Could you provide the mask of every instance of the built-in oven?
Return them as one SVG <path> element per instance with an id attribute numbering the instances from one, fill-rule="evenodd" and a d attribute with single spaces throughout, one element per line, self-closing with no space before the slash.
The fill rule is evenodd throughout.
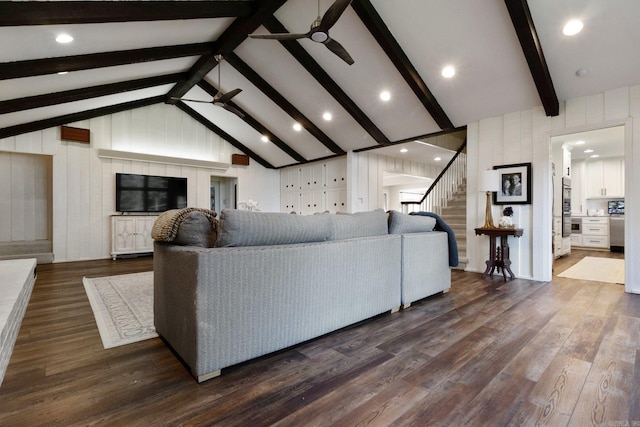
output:
<path id="1" fill-rule="evenodd" d="M 572 217 L 571 220 L 571 234 L 582 234 L 582 218 L 580 217 Z"/>
<path id="2" fill-rule="evenodd" d="M 570 237 L 572 230 L 571 207 L 571 183 L 570 178 L 563 178 L 562 181 L 562 237 Z"/>

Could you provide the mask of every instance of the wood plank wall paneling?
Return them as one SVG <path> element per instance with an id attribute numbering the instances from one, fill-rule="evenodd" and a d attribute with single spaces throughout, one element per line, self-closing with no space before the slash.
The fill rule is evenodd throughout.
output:
<path id="1" fill-rule="evenodd" d="M 469 175 L 477 178 L 469 180 L 467 221 L 468 227 L 467 239 L 468 269 L 472 271 L 483 271 L 487 245 L 486 239 L 474 237 L 472 229 L 483 222 L 484 201 L 477 196 L 477 179 L 481 171 L 501 162 L 533 162 L 533 205 L 518 208 L 516 222 L 525 229 L 523 238 L 515 240 L 511 246 L 512 259 L 517 254 L 517 265 L 513 265 L 516 276 L 550 281 L 551 267 L 551 214 L 549 148 L 549 139 L 552 134 L 572 133 L 589 128 L 610 126 L 615 124 L 628 123 L 629 140 L 626 146 L 626 199 L 628 210 L 626 225 L 628 242 L 640 242 L 640 228 L 635 226 L 639 219 L 640 187 L 631 185 L 640 179 L 640 171 L 632 165 L 640 163 L 640 86 L 613 89 L 606 92 L 570 100 L 561 104 L 560 114 L 552 118 L 546 117 L 539 107 L 498 117 L 484 119 L 468 125 Z M 640 266 L 640 254 L 637 245 L 629 244 L 625 247 L 628 290 L 640 294 L 640 270 L 634 266 Z M 494 207 L 494 216 L 498 213 L 498 207 Z"/>
<path id="2" fill-rule="evenodd" d="M 189 181 L 189 202 L 190 206 L 209 207 L 210 175 L 238 176 L 236 169 L 214 173 L 211 169 L 160 164 L 137 161 L 102 159 L 97 157 L 96 150 L 101 148 L 135 152 L 146 152 L 173 157 L 188 157 L 230 163 L 231 154 L 239 151 L 178 109 L 162 104 L 69 124 L 71 126 L 90 129 L 92 137 L 91 145 L 60 140 L 59 127 L 0 140 L 0 197 L 0 241 L 45 238 L 48 233 L 53 240 L 55 262 L 110 258 L 110 226 L 109 215 L 115 213 L 115 172 L 122 172 L 187 177 Z M 260 201 L 262 207 L 273 210 L 279 208 L 279 172 L 265 169 L 258 165 L 253 165 L 243 171 L 244 180 L 276 183 L 269 189 L 254 193 L 248 184 L 241 188 L 249 194 L 245 197 Z M 14 180 L 7 155 L 28 158 L 46 158 L 50 165 L 44 177 L 31 166 L 27 168 L 34 175 L 33 184 L 26 185 L 21 174 Z M 39 192 L 43 179 L 47 182 L 52 194 L 49 203 L 52 218 L 31 214 L 40 210 L 39 206 L 46 204 Z M 29 191 L 16 202 L 8 202 L 7 192 L 15 192 L 16 187 L 21 191 Z M 17 170 L 25 170 L 24 164 L 20 163 L 13 166 Z M 23 153 L 44 154 L 48 156 L 35 156 Z M 16 184 L 6 185 L 13 180 Z"/>

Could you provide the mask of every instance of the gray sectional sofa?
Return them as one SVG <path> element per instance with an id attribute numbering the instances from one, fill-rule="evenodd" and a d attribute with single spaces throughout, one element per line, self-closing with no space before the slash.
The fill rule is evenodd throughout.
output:
<path id="1" fill-rule="evenodd" d="M 219 222 L 211 211 L 189 208 L 179 211 L 169 211 L 159 217 L 154 228 L 154 316 L 156 330 L 183 360 L 199 382 L 218 376 L 223 368 L 303 342 L 385 312 L 394 312 L 401 306 L 408 307 L 413 301 L 450 289 L 447 233 L 433 230 L 435 219 L 425 217 L 412 217 L 395 212 L 388 214 L 381 210 L 351 214 L 319 214 L 306 216 L 289 214 L 223 210 Z"/>

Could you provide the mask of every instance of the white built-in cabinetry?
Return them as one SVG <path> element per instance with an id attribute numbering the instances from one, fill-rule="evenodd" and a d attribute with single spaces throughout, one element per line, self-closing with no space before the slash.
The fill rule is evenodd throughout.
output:
<path id="1" fill-rule="evenodd" d="M 606 158 L 608 159 L 590 160 L 586 163 L 586 174 L 587 198 L 618 197 L 624 197 L 624 158 Z"/>
<path id="2" fill-rule="evenodd" d="M 582 245 L 580 246 L 587 247 L 609 249 L 609 217 L 582 217 Z"/>
<path id="3" fill-rule="evenodd" d="M 326 161 L 288 168 L 281 171 L 281 212 L 295 212 L 301 214 L 310 214 L 327 211 L 333 212 L 347 210 L 346 171 L 346 158 L 339 158 Z"/>
<path id="4" fill-rule="evenodd" d="M 145 253 L 153 252 L 153 240 L 151 236 L 152 227 L 158 216 L 136 215 L 111 215 L 112 239 L 112 245 L 111 254 L 114 261 L 118 255 L 123 255 Z"/>

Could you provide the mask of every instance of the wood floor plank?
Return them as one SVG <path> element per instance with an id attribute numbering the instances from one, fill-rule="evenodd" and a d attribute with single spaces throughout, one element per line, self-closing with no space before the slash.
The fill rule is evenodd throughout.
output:
<path id="1" fill-rule="evenodd" d="M 452 289 L 448 293 L 427 298 L 398 313 L 382 315 L 279 352 L 224 369 L 221 376 L 199 385 L 182 363 L 160 338 L 104 350 L 81 279 L 152 270 L 152 257 L 127 260 L 100 260 L 38 266 L 38 276 L 0 392 L 0 425 L 154 425 L 287 426 L 312 425 L 366 426 L 537 425 L 640 425 L 640 295 L 625 294 L 623 286 L 555 277 L 548 283 L 517 279 L 506 283 L 500 278 L 482 280 L 480 274 L 452 271 Z M 578 262 L 584 256 L 599 256 L 593 251 L 577 251 L 556 261 L 554 274 Z M 602 253 L 609 257 L 622 257 L 618 254 Z"/>

